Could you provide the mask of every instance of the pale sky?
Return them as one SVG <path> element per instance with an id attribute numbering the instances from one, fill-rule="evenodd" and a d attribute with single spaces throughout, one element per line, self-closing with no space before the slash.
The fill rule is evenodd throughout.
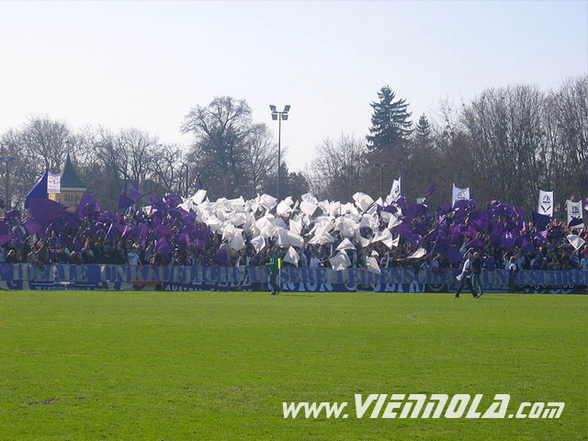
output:
<path id="1" fill-rule="evenodd" d="M 268 104 L 292 105 L 290 119 L 282 125 L 282 143 L 289 151 L 287 158 L 290 169 L 299 170 L 311 159 L 314 147 L 326 138 L 337 138 L 342 134 L 365 137 L 370 124 L 371 106 L 382 86 L 389 84 L 398 97 L 407 99 L 415 122 L 423 112 L 433 118 L 441 100 L 450 100 L 457 106 L 481 93 L 484 88 L 521 84 L 535 85 L 544 90 L 557 89 L 565 78 L 588 73 L 588 1 L 399 2 L 277 2 L 134 2 L 0 2 L 0 133 L 23 124 L 30 115 L 44 115 L 67 122 L 74 131 L 85 125 L 104 125 L 114 130 L 129 127 L 144 129 L 164 142 L 189 145 L 190 137 L 179 134 L 179 127 L 191 107 L 208 104 L 215 96 L 230 96 L 246 100 L 252 108 L 254 122 L 267 123 L 277 136 L 277 122 L 272 122 Z"/>

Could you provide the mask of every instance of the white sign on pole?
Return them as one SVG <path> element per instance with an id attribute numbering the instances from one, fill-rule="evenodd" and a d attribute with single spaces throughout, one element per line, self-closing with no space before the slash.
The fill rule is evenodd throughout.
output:
<path id="1" fill-rule="evenodd" d="M 583 218 L 582 206 L 582 202 L 573 202 L 569 200 L 566 201 L 567 206 L 567 222 L 569 227 L 571 225 L 572 221 L 576 221 L 572 227 L 573 228 L 577 228 L 581 229 L 584 227 Z"/>
<path id="2" fill-rule="evenodd" d="M 389 197 L 390 197 L 391 201 L 395 201 L 399 199 L 401 196 L 401 177 L 400 177 L 396 180 L 394 180 L 391 189 Z"/>
<path id="3" fill-rule="evenodd" d="M 539 214 L 544 215 L 551 217 L 553 216 L 553 191 L 546 191 L 540 190 L 538 210 Z"/>
<path id="4" fill-rule="evenodd" d="M 47 182 L 47 193 L 60 193 L 60 182 L 61 176 L 58 174 L 48 173 Z"/>
<path id="5" fill-rule="evenodd" d="M 462 200 L 469 200 L 470 198 L 470 189 L 469 187 L 465 188 L 461 188 L 457 187 L 453 183 L 452 196 L 452 206 L 454 206 L 457 201 Z"/>

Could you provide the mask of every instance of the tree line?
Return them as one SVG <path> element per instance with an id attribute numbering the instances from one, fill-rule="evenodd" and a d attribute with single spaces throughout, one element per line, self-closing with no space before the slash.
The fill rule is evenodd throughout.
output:
<path id="1" fill-rule="evenodd" d="M 202 183 L 212 198 L 254 197 L 257 193 L 275 193 L 277 182 L 277 157 L 272 133 L 266 125 L 253 122 L 250 106 L 244 101 L 228 97 L 215 98 L 208 106 L 197 106 L 189 111 L 182 124 L 181 131 L 193 135 L 193 142 L 188 148 L 175 144 L 163 143 L 145 131 L 131 128 L 114 131 L 104 127 L 86 127 L 74 133 L 65 122 L 43 117 L 32 117 L 21 127 L 9 130 L 1 136 L 0 155 L 7 162 L 7 167 L 0 171 L 1 180 L 0 197 L 7 200 L 10 206 L 22 207 L 28 192 L 45 170 L 58 173 L 63 169 L 67 153 L 72 158 L 79 176 L 88 186 L 88 192 L 98 199 L 103 209 L 116 209 L 119 194 L 133 187 L 145 194 L 160 194 L 172 193 L 185 197 L 193 195 Z M 310 190 L 303 175 L 289 170 L 286 163 L 282 160 L 280 182 L 282 192 L 298 197 Z"/>
<path id="2" fill-rule="evenodd" d="M 457 109 L 444 102 L 432 119 L 423 114 L 414 123 L 407 99 L 397 97 L 389 86 L 382 87 L 372 103 L 371 125 L 365 139 L 345 134 L 336 139 L 325 139 L 315 147 L 315 157 L 302 173 L 290 171 L 285 161 L 280 164 L 280 194 L 298 197 L 310 190 L 319 198 L 349 201 L 357 190 L 386 197 L 393 179 L 402 178 L 402 193 L 410 200 L 421 197 L 433 183 L 439 189 L 429 200 L 438 203 L 449 201 L 452 183 L 460 187 L 471 187 L 473 196 L 482 203 L 497 199 L 529 209 L 536 209 L 538 189 L 553 190 L 559 202 L 588 196 L 588 76 L 567 79 L 557 91 L 544 92 L 533 86 L 522 85 L 487 89 Z M 0 175 L 0 195 L 12 206 L 21 207 L 27 193 L 43 171 L 60 172 L 69 153 L 81 178 L 88 186 L 88 191 L 100 201 L 103 209 L 115 209 L 119 192 L 134 187 L 145 193 L 192 195 L 202 182 L 212 198 L 254 197 L 258 193 L 275 194 L 277 181 L 277 150 L 275 136 L 267 125 L 253 121 L 251 109 L 245 100 L 219 96 L 206 106 L 197 105 L 188 112 L 181 125 L 181 132 L 192 135 L 190 146 L 163 143 L 145 131 L 132 128 L 113 131 L 105 127 L 87 127 L 74 131 L 64 122 L 45 117 L 31 117 L 20 127 L 7 130 L 0 138 L 0 155 L 4 163 Z"/>
<path id="3" fill-rule="evenodd" d="M 317 196 L 349 201 L 356 191 L 365 191 L 372 195 L 380 195 L 380 178 L 384 185 L 383 196 L 388 195 L 392 180 L 402 176 L 402 192 L 410 201 L 424 196 L 431 184 L 439 189 L 428 200 L 435 204 L 450 202 L 452 185 L 471 188 L 472 197 L 483 204 L 495 199 L 530 210 L 536 210 L 539 190 L 553 190 L 561 210 L 566 199 L 579 200 L 588 196 L 588 76 L 567 79 L 557 91 L 544 92 L 533 86 L 523 85 L 487 89 L 470 101 L 455 108 L 445 102 L 431 121 L 424 113 L 415 124 L 412 120 L 407 101 L 396 96 L 389 86 L 382 87 L 378 94 L 378 99 L 371 103 L 373 111 L 369 133 L 365 139 L 344 135 L 335 140 L 326 139 L 317 148 L 317 159 L 310 165 L 308 175 L 311 187 Z"/>

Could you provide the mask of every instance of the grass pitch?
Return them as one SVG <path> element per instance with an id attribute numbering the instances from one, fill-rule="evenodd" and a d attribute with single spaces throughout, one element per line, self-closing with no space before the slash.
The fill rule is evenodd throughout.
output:
<path id="1" fill-rule="evenodd" d="M 486 295 L 477 301 L 465 294 L 458 301 L 448 294 L 284 293 L 278 296 L 259 293 L 71 292 L 0 292 L 0 440 L 401 440 L 571 440 L 588 438 L 588 296 L 530 295 Z M 511 394 L 510 414 L 524 401 L 563 401 L 567 404 L 560 419 L 372 419 L 368 417 L 341 419 L 283 419 L 282 401 L 353 402 L 355 393 L 483 394 L 486 408 L 496 393 Z"/>

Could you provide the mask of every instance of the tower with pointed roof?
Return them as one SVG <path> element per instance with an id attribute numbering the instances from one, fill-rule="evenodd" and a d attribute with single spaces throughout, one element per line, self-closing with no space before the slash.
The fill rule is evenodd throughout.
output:
<path id="1" fill-rule="evenodd" d="M 60 202 L 67 206 L 71 206 L 70 210 L 76 210 L 83 194 L 87 189 L 86 185 L 78 176 L 71 161 L 69 153 L 68 153 L 63 171 L 61 175 L 60 193 L 49 193 L 49 198 L 55 201 Z"/>

